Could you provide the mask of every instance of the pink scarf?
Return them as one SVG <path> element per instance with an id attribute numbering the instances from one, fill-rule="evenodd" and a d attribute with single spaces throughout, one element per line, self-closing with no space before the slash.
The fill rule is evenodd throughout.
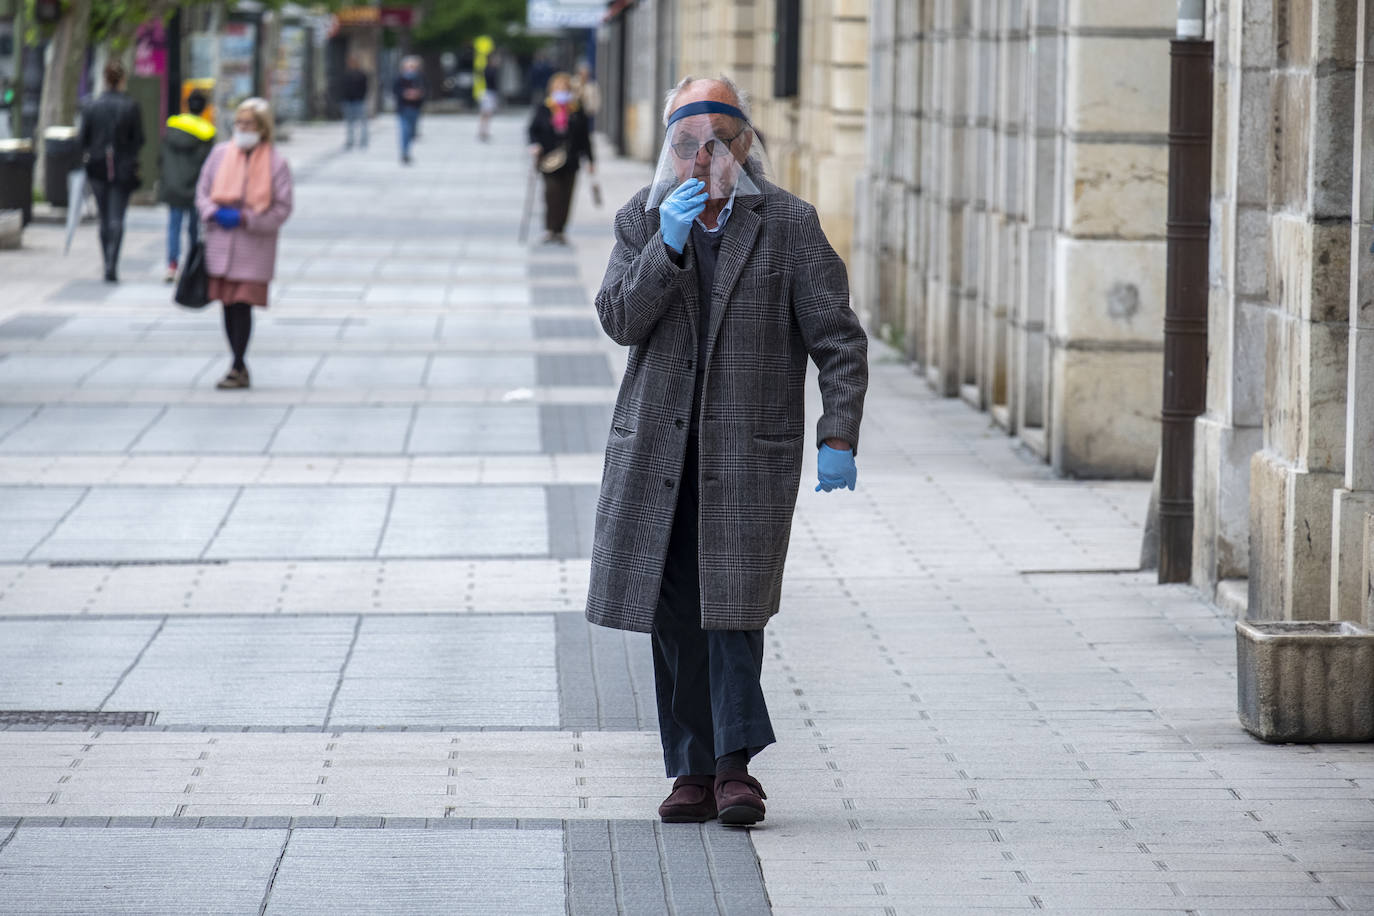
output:
<path id="1" fill-rule="evenodd" d="M 560 105 L 556 103 L 550 102 L 550 106 L 552 115 L 552 122 L 554 129 L 557 133 L 566 133 L 568 128 L 570 109 L 569 105 Z"/>

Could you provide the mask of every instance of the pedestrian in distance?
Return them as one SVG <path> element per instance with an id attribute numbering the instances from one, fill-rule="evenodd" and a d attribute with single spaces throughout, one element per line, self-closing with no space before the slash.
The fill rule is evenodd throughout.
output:
<path id="1" fill-rule="evenodd" d="M 361 68 L 360 60 L 357 55 L 350 55 L 347 67 L 340 78 L 339 89 L 341 110 L 346 122 L 346 138 L 345 149 L 352 149 L 355 144 L 355 127 L 358 133 L 358 145 L 365 150 L 368 145 L 369 120 L 366 108 L 366 101 L 369 84 L 368 74 Z"/>
<path id="2" fill-rule="evenodd" d="M 572 87 L 581 108 L 587 118 L 589 133 L 595 131 L 595 119 L 599 111 L 600 103 L 600 91 L 591 71 L 590 64 L 586 60 L 579 62 L 572 83 Z"/>
<path id="3" fill-rule="evenodd" d="M 765 818 L 764 788 L 749 772 L 750 759 L 775 739 L 760 683 L 766 623 L 779 610 L 783 572 L 805 449 L 805 394 L 808 357 L 818 367 L 822 409 L 815 435 L 819 490 L 853 489 L 858 477 L 854 459 L 868 377 L 866 336 L 851 308 L 845 266 L 827 240 L 813 206 L 773 184 L 761 138 L 749 120 L 747 98 L 728 80 L 685 78 L 668 94 L 664 115 L 666 134 L 654 180 L 619 210 L 614 223 L 615 243 L 595 305 L 605 333 L 630 350 L 609 433 L 596 518 L 586 615 L 593 624 L 651 634 L 660 735 L 671 791 L 657 811 L 664 822 L 757 823 Z"/>
<path id="4" fill-rule="evenodd" d="M 213 124 L 202 116 L 207 104 L 206 96 L 197 89 L 187 97 L 187 113 L 174 115 L 167 120 L 166 131 L 159 153 L 160 199 L 168 205 L 167 254 L 168 265 L 165 280 L 170 283 L 175 281 L 180 257 L 182 225 L 186 225 L 189 244 L 193 248 L 199 237 L 199 220 L 194 212 L 196 186 L 200 172 L 213 147 L 216 130 Z"/>
<path id="5" fill-rule="evenodd" d="M 125 91 L 127 73 L 119 60 L 112 60 L 104 66 L 105 92 L 84 107 L 78 138 L 83 152 L 83 164 L 98 207 L 105 282 L 118 282 L 117 269 L 124 228 L 125 215 L 131 194 L 142 184 L 138 172 L 138 154 L 145 142 L 140 107 Z"/>
<path id="6" fill-rule="evenodd" d="M 538 171 L 542 174 L 545 192 L 545 243 L 567 244 L 564 232 L 569 217 L 580 161 L 586 158 L 588 174 L 595 175 L 595 165 L 587 120 L 578 103 L 572 88 L 570 75 L 559 71 L 549 78 L 547 96 L 543 103 L 535 108 L 528 129 L 530 151 Z"/>
<path id="7" fill-rule="evenodd" d="M 274 274 L 279 230 L 293 210 L 293 184 L 289 165 L 273 143 L 273 115 L 269 104 L 261 98 L 251 98 L 240 104 L 235 113 L 232 139 L 216 146 L 207 160 L 196 189 L 196 208 L 206 227 L 205 246 L 209 298 L 223 303 L 224 325 L 233 360 L 229 371 L 216 387 L 223 389 L 249 388 L 250 378 L 245 359 L 252 328 L 252 308 L 268 306 L 269 286 Z"/>
<path id="8" fill-rule="evenodd" d="M 499 56 L 494 51 L 489 57 L 483 72 L 484 89 L 479 104 L 480 108 L 478 132 L 478 140 L 487 143 L 490 139 L 490 124 L 493 116 L 500 106 L 500 95 L 499 88 L 501 73 Z"/>
<path id="9" fill-rule="evenodd" d="M 541 50 L 536 52 L 528 74 L 528 96 L 532 105 L 540 105 L 547 94 L 548 81 L 558 69 L 550 62 L 548 51 Z"/>
<path id="10" fill-rule="evenodd" d="M 401 162 L 409 165 L 412 161 L 410 150 L 418 131 L 420 112 L 427 93 L 419 57 L 408 56 L 401 62 L 401 69 L 393 85 L 393 91 L 396 99 L 400 136 Z"/>

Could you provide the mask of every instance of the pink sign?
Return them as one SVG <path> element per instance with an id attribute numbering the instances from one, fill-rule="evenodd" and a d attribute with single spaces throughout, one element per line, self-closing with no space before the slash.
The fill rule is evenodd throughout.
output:
<path id="1" fill-rule="evenodd" d="M 141 25 L 136 33 L 134 59 L 134 74 L 140 76 L 161 76 L 167 72 L 167 50 L 165 30 L 161 20 Z"/>

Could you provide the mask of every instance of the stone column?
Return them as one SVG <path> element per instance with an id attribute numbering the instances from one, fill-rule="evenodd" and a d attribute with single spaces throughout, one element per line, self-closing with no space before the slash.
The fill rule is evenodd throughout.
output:
<path id="1" fill-rule="evenodd" d="M 1013 383 L 1016 349 L 1012 343 L 1012 325 L 1015 313 L 1021 309 L 1025 296 L 1022 266 L 1026 236 L 1026 214 L 1023 164 L 1026 158 L 1026 101 L 1028 94 L 1027 56 L 1029 16 L 1027 0 L 1002 0 L 999 22 L 999 74 L 997 107 L 998 145 L 995 162 L 994 199 L 994 224 L 996 244 L 990 276 L 990 321 L 988 350 L 993 363 L 984 374 L 989 390 L 984 398 L 991 404 L 994 421 L 1013 434 L 1017 431 L 1019 393 Z"/>
<path id="2" fill-rule="evenodd" d="M 1268 151 L 1272 126 L 1269 115 L 1274 49 L 1272 0 L 1216 0 L 1212 12 L 1215 69 L 1214 90 L 1213 190 L 1207 411 L 1195 425 L 1193 583 L 1210 592 L 1220 579 L 1247 577 L 1249 569 L 1249 497 L 1251 456 L 1261 447 L 1265 336 L 1264 319 L 1268 306 Z"/>
<path id="3" fill-rule="evenodd" d="M 896 71 L 894 81 L 895 115 L 893 161 L 905 214 L 904 248 L 900 260 L 904 298 L 903 320 L 905 352 L 915 362 L 924 363 L 927 347 L 925 335 L 927 309 L 923 286 L 924 274 L 927 268 L 928 238 L 920 179 L 924 165 L 930 154 L 928 124 L 921 120 L 922 103 L 926 90 L 927 35 L 932 2 L 895 3 Z M 870 34 L 876 34 L 877 27 L 870 27 Z"/>
<path id="4" fill-rule="evenodd" d="M 956 170 L 962 169 L 963 202 L 961 252 L 960 300 L 958 304 L 958 346 L 956 355 L 958 392 L 974 407 L 981 406 L 977 389 L 981 320 L 981 301 L 986 254 L 987 175 L 991 172 L 988 161 L 991 146 L 990 103 L 992 81 L 989 42 L 985 27 L 988 16 L 988 1 L 968 3 L 967 53 L 951 74 L 964 98 L 967 128 L 967 142 L 961 160 L 950 164 Z"/>
<path id="5" fill-rule="evenodd" d="M 1357 216 L 1352 234 L 1349 309 L 1344 486 L 1334 493 L 1332 532 L 1331 619 L 1365 621 L 1373 570 L 1366 569 L 1367 558 L 1374 555 L 1369 526 L 1374 520 L 1374 256 L 1369 252 L 1374 239 L 1371 223 L 1374 219 L 1374 75 L 1369 68 L 1370 53 L 1374 50 L 1374 12 L 1367 3 L 1360 3 L 1355 31 L 1357 45 L 1355 66 L 1352 205 Z"/>
<path id="6" fill-rule="evenodd" d="M 1058 472 L 1084 476 L 1150 476 L 1159 442 L 1158 415 L 1161 403 L 1167 170 L 1168 42 L 1174 31 L 1176 7 L 1172 0 L 1125 3 L 1101 3 L 1073 0 L 1068 5 L 1062 222 L 1056 244 L 1056 270 L 1050 340 L 1052 374 L 1051 463 Z"/>
<path id="7" fill-rule="evenodd" d="M 1023 441 L 1045 459 L 1049 455 L 1044 433 L 1046 415 L 1047 355 L 1045 321 L 1052 290 L 1060 163 L 1058 153 L 1062 114 L 1062 56 L 1064 40 L 1060 20 L 1060 3 L 1034 3 L 1029 39 L 1030 43 L 1025 79 L 1028 89 L 1025 170 L 1027 224 L 1020 305 L 1013 313 L 1012 326 L 1016 427 Z"/>
<path id="8" fill-rule="evenodd" d="M 965 216 L 968 191 L 966 172 L 969 151 L 968 92 L 964 78 L 968 68 L 971 23 L 969 6 L 959 0 L 937 0 L 932 36 L 934 45 L 930 116 L 936 147 L 927 187 L 931 188 L 931 268 L 927 285 L 929 358 L 926 371 L 931 385 L 941 395 L 954 396 L 960 391 L 960 314 L 965 295 Z"/>
<path id="9" fill-rule="evenodd" d="M 1356 5 L 1342 0 L 1274 0 L 1277 55 L 1272 104 L 1274 131 L 1270 157 L 1269 277 L 1275 305 L 1266 316 L 1266 361 L 1263 448 L 1251 462 L 1251 537 L 1249 615 L 1259 619 L 1329 619 L 1331 610 L 1333 492 L 1345 482 L 1347 349 L 1349 338 L 1349 312 L 1355 68 Z"/>

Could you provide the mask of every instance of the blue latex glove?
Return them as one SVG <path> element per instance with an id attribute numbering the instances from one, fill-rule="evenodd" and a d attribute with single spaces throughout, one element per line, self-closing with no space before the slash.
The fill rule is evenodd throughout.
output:
<path id="1" fill-rule="evenodd" d="M 693 222 L 703 211 L 709 195 L 700 179 L 690 178 L 662 201 L 659 207 L 661 235 L 665 244 L 678 254 L 682 254 Z"/>
<path id="2" fill-rule="evenodd" d="M 237 227 L 241 224 L 241 211 L 235 208 L 221 206 L 216 211 L 213 218 L 217 222 L 219 226 L 225 229 L 233 229 Z"/>
<path id="3" fill-rule="evenodd" d="M 821 443 L 818 455 L 818 484 L 815 491 L 829 491 L 845 487 L 854 491 L 857 477 L 857 470 L 852 449 L 838 450 Z"/>

